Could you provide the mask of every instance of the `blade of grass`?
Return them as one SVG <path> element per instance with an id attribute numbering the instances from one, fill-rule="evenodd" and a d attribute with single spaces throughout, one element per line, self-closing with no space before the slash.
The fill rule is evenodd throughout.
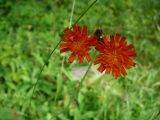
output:
<path id="1" fill-rule="evenodd" d="M 69 28 L 71 28 L 73 15 L 75 6 L 75 0 L 73 2 L 72 9 L 70 17 Z"/>
<path id="2" fill-rule="evenodd" d="M 155 116 L 154 113 L 151 119 L 152 120 L 158 120 L 160 117 L 160 111 L 158 111 L 158 112 Z"/>

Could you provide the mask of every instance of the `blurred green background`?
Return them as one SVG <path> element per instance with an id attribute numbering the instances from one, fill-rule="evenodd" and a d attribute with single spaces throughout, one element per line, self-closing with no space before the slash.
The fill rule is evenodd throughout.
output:
<path id="1" fill-rule="evenodd" d="M 74 23 L 78 17 L 93 1 L 89 0 L 75 0 L 74 10 L 72 20 L 70 23 L 73 0 L 0 0 L 0 120 L 155 120 L 160 120 L 160 114 L 160 60 L 160 0 L 99 0 L 83 17 L 79 22 L 80 25 L 87 24 L 90 34 L 93 34 L 96 28 L 102 28 L 107 35 L 114 34 L 117 32 L 127 36 L 128 43 L 134 43 L 137 51 L 138 55 L 135 59 L 137 66 L 129 70 L 127 76 L 115 79 L 110 75 L 100 74 L 96 70 L 98 66 L 93 66 L 84 82 L 83 86 L 78 93 L 77 86 L 86 69 L 89 64 L 85 60 L 85 64 L 79 64 L 77 61 L 70 65 L 67 60 L 69 55 L 68 53 L 60 55 L 59 47 L 51 57 L 40 78 L 30 105 L 29 104 L 30 98 L 33 90 L 33 86 L 36 81 L 41 68 L 48 55 L 58 42 L 63 33 L 63 29 L 68 26 L 71 22 Z"/>

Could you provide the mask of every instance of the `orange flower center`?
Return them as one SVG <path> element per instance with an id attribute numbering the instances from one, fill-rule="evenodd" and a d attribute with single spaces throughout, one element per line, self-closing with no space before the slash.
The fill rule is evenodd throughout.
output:
<path id="1" fill-rule="evenodd" d="M 72 44 L 74 44 L 74 49 L 77 50 L 81 50 L 84 45 L 84 43 L 82 42 L 76 41 Z"/>
<path id="2" fill-rule="evenodd" d="M 112 58 L 110 58 L 112 65 L 116 64 L 118 61 L 118 57 L 116 51 L 114 51 L 110 53 L 110 57 Z"/>

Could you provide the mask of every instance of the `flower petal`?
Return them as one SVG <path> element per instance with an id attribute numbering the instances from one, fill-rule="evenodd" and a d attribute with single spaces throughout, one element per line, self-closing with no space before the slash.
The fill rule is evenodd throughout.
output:
<path id="1" fill-rule="evenodd" d="M 83 63 L 84 57 L 83 55 L 78 55 L 79 62 L 82 63 Z"/>
<path id="2" fill-rule="evenodd" d="M 80 26 L 76 25 L 73 27 L 73 31 L 76 33 L 80 33 Z"/>
<path id="3" fill-rule="evenodd" d="M 126 37 L 124 35 L 121 39 L 119 44 L 122 46 L 124 46 L 126 43 Z"/>
<path id="4" fill-rule="evenodd" d="M 68 60 L 71 64 L 73 62 L 75 58 L 75 54 L 73 53 L 72 53 L 69 58 Z"/>
<path id="5" fill-rule="evenodd" d="M 62 48 L 60 51 L 60 53 L 67 52 L 65 51 L 70 51 L 70 49 L 68 48 Z"/>
<path id="6" fill-rule="evenodd" d="M 127 49 L 131 49 L 135 47 L 133 46 L 135 45 L 131 44 L 127 46 Z"/>
<path id="7" fill-rule="evenodd" d="M 98 71 L 103 72 L 104 71 L 106 67 L 104 65 L 100 65 L 100 68 L 99 66 Z"/>
<path id="8" fill-rule="evenodd" d="M 120 34 L 118 33 L 116 33 L 115 42 L 119 42 L 120 36 Z"/>
<path id="9" fill-rule="evenodd" d="M 102 37 L 104 41 L 104 42 L 107 46 L 109 44 L 108 39 L 106 35 L 103 35 Z"/>
<path id="10" fill-rule="evenodd" d="M 69 28 L 65 28 L 67 29 L 64 29 L 64 33 L 67 34 L 69 34 L 71 32 Z"/>
<path id="11" fill-rule="evenodd" d="M 88 35 L 87 31 L 87 27 L 85 26 L 83 26 L 82 29 L 82 35 L 87 36 Z"/>
<path id="12" fill-rule="evenodd" d="M 124 67 L 122 65 L 121 68 L 121 72 L 123 75 L 127 75 L 127 73 Z"/>
<path id="13" fill-rule="evenodd" d="M 91 60 L 92 60 L 88 53 L 86 53 L 86 57 L 89 63 Z"/>
<path id="14" fill-rule="evenodd" d="M 107 67 L 106 70 L 106 74 L 109 74 L 111 71 L 111 67 Z"/>
<path id="15" fill-rule="evenodd" d="M 60 48 L 67 47 L 71 44 L 67 43 L 61 43 L 60 46 Z"/>

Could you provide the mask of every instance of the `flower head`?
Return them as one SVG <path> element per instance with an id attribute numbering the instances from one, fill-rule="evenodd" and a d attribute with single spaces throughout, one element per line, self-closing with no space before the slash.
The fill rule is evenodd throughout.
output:
<path id="1" fill-rule="evenodd" d="M 96 39 L 98 39 L 94 36 L 89 36 L 87 31 L 87 27 L 85 26 L 82 27 L 82 30 L 79 25 L 74 25 L 72 30 L 68 28 L 67 27 L 64 31 L 64 36 L 61 38 L 62 42 L 60 45 L 61 51 L 60 49 L 61 54 L 63 52 L 70 51 L 71 53 L 71 54 L 68 60 L 69 60 L 70 63 L 72 63 L 77 55 L 78 57 L 78 59 L 80 63 L 83 63 L 84 57 L 85 59 L 85 56 L 89 63 L 91 60 L 91 56 L 90 58 L 89 52 L 91 48 L 90 47 L 95 45 L 96 43 Z"/>
<path id="2" fill-rule="evenodd" d="M 103 34 L 102 40 L 103 38 L 103 42 L 99 42 L 96 47 L 97 50 L 101 52 L 100 54 L 95 57 L 99 58 L 95 61 L 94 60 L 94 64 L 101 64 L 99 68 L 97 69 L 101 72 L 105 71 L 107 75 L 108 74 L 112 71 L 113 76 L 117 77 L 120 76 L 122 75 L 120 74 L 127 75 L 126 68 L 128 69 L 132 67 L 133 66 L 135 66 L 135 62 L 132 61 L 132 57 L 134 57 L 136 56 L 136 52 L 131 49 L 135 47 L 134 46 L 133 44 L 127 45 L 126 38 L 124 35 L 121 39 L 119 33 L 117 33 L 115 37 L 112 34 L 109 41 L 105 34 L 104 36 Z"/>

